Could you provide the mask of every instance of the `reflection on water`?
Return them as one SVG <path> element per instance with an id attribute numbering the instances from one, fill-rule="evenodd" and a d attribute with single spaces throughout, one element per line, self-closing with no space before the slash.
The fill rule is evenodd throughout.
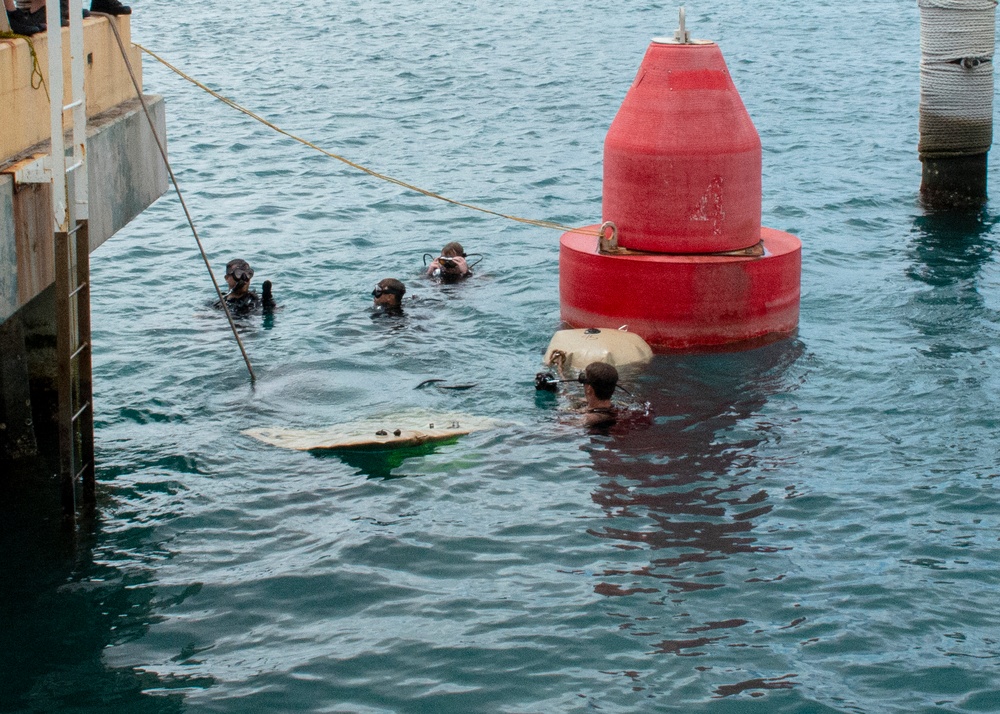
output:
<path id="1" fill-rule="evenodd" d="M 934 212 L 919 216 L 913 221 L 915 237 L 912 248 L 914 263 L 909 273 L 914 279 L 936 286 L 946 286 L 957 282 L 974 280 L 984 265 L 991 259 L 994 249 L 990 234 L 999 219 L 983 210 L 977 211 Z"/>
<path id="2" fill-rule="evenodd" d="M 784 372 L 804 352 L 801 342 L 790 340 L 743 353 L 692 357 L 658 357 L 646 381 L 659 387 L 642 395 L 651 401 L 656 424 L 648 428 L 615 427 L 607 437 L 594 437 L 588 447 L 594 466 L 604 477 L 591 499 L 605 512 L 605 524 L 587 531 L 595 537 L 615 541 L 619 550 L 648 552 L 648 562 L 632 560 L 629 568 L 608 568 L 601 572 L 594 592 L 612 598 L 639 594 L 669 608 L 683 608 L 686 599 L 737 584 L 744 571 L 728 572 L 727 561 L 737 554 L 774 553 L 777 549 L 761 542 L 754 532 L 754 521 L 773 509 L 769 493 L 755 484 L 762 469 L 755 449 L 770 437 L 771 425 L 761 417 L 761 409 L 772 394 L 789 389 Z M 618 627 L 655 640 L 650 653 L 692 657 L 706 654 L 713 645 L 727 641 L 752 620 L 752 615 L 711 620 L 676 630 L 652 626 L 648 619 L 615 612 L 614 618 L 632 620 Z M 793 685 L 785 678 L 755 683 L 745 682 L 722 687 L 718 693 L 723 696 L 749 689 L 789 688 Z"/>
<path id="3" fill-rule="evenodd" d="M 961 353 L 976 353 L 987 349 L 990 341 L 980 328 L 980 320 L 990 314 L 981 289 L 981 273 L 991 260 L 995 249 L 991 233 L 998 219 L 984 211 L 929 213 L 914 219 L 914 236 L 910 250 L 912 257 L 908 274 L 913 280 L 928 286 L 914 295 L 911 300 L 912 309 L 908 314 L 909 321 L 930 343 L 920 351 L 927 357 L 946 359 Z"/>
<path id="4" fill-rule="evenodd" d="M 785 675 L 787 676 L 767 679 L 757 678 L 731 685 L 723 685 L 717 688 L 714 692 L 720 697 L 724 697 L 736 695 L 745 692 L 749 692 L 750 697 L 759 697 L 764 695 L 763 690 L 786 689 L 793 688 L 794 684 L 790 679 L 795 675 Z"/>
<path id="5" fill-rule="evenodd" d="M 103 662 L 104 649 L 112 644 L 141 637 L 156 619 L 151 612 L 167 603 L 157 597 L 157 589 L 151 586 L 153 571 L 143 568 L 118 569 L 95 559 L 94 545 L 102 539 L 101 524 L 82 517 L 75 533 L 49 515 L 59 512 L 34 476 L 29 483 L 7 483 L 17 493 L 0 505 L 0 554 L 0 648 L 5 658 L 0 670 L 0 711 L 47 712 L 56 711 L 105 712 L 116 709 L 129 711 L 171 714 L 183 711 L 183 690 L 211 686 L 212 680 L 204 677 L 162 677 L 132 668 L 114 668 Z"/>

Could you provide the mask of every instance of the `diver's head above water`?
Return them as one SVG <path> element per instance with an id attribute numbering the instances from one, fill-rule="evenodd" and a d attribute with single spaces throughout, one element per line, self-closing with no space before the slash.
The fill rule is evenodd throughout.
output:
<path id="1" fill-rule="evenodd" d="M 247 261 L 238 258 L 232 260 L 227 263 L 225 277 L 226 282 L 229 287 L 231 295 L 238 296 L 248 291 L 250 282 L 254 274 L 253 270 Z"/>
<path id="2" fill-rule="evenodd" d="M 372 293 L 375 308 L 386 312 L 400 312 L 402 308 L 402 299 L 406 291 L 405 285 L 399 280 L 392 278 L 387 278 L 380 281 L 375 287 Z"/>
<path id="3" fill-rule="evenodd" d="M 442 249 L 440 256 L 434 259 L 428 267 L 428 275 L 439 278 L 444 281 L 454 281 L 468 276 L 470 272 L 463 246 L 458 242 L 448 242 Z"/>
<path id="4" fill-rule="evenodd" d="M 585 393 L 589 407 L 602 406 L 610 406 L 612 396 L 615 390 L 619 377 L 617 369 L 612 365 L 602 362 L 593 362 L 580 374 L 579 381 L 585 385 Z"/>

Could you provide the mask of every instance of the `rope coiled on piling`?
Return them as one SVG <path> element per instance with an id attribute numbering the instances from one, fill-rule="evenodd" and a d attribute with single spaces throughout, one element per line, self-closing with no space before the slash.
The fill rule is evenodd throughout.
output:
<path id="1" fill-rule="evenodd" d="M 922 158 L 934 158 L 981 154 L 987 152 L 992 144 L 993 66 L 996 0 L 919 0 L 921 15 L 921 51 L 920 140 L 918 149 Z"/>

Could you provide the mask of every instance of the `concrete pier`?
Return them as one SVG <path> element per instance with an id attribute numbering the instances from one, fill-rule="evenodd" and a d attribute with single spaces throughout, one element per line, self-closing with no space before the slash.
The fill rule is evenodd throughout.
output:
<path id="1" fill-rule="evenodd" d="M 40 160 L 49 153 L 48 130 L 49 101 L 32 70 L 32 58 L 26 40 L 0 40 L 0 106 L 5 107 L 0 135 L 0 488 L 5 480 L 31 478 L 30 472 L 50 470 L 57 457 L 56 332 L 54 226 L 49 184 L 38 180 Z M 87 172 L 89 187 L 89 249 L 93 251 L 167 191 L 168 179 L 153 134 L 139 102 L 109 23 L 115 21 L 130 51 L 130 61 L 141 78 L 140 54 L 128 41 L 130 16 L 116 18 L 92 17 L 84 20 L 85 80 L 87 115 Z M 146 96 L 158 133 L 165 139 L 165 104 L 161 97 Z M 46 33 L 32 37 L 43 77 L 48 77 Z M 53 482 L 44 472 L 40 484 Z"/>

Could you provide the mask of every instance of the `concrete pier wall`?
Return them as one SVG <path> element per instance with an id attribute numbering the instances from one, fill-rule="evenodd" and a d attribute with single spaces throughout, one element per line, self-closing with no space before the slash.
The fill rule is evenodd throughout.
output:
<path id="1" fill-rule="evenodd" d="M 32 86 L 30 53 L 24 40 L 0 42 L 0 103 L 4 108 L 0 146 L 0 483 L 35 473 L 49 474 L 57 458 L 56 323 L 54 276 L 54 227 L 49 183 L 30 183 L 24 169 L 49 153 L 48 130 L 48 102 L 43 91 Z M 89 239 L 92 252 L 162 195 L 168 189 L 168 177 L 152 131 L 137 97 L 106 18 L 89 18 L 84 24 L 88 126 L 86 151 L 89 189 Z M 158 135 L 166 142 L 165 102 L 159 96 L 146 96 Z M 39 60 L 46 58 L 45 34 L 33 37 Z M 129 17 L 116 20 L 124 39 L 129 38 Z M 138 51 L 128 45 L 134 70 L 141 72 Z M 42 73 L 47 76 L 47 66 L 42 61 Z M 36 485 L 58 482 L 44 479 Z"/>
<path id="2" fill-rule="evenodd" d="M 91 119 L 88 123 L 87 138 L 90 226 L 90 246 L 91 252 L 155 201 L 168 188 L 168 176 L 140 103 L 135 99 L 123 103 Z M 54 282 L 53 231 L 49 188 L 47 184 L 17 184 L 13 176 L 19 167 L 48 152 L 48 141 L 33 147 L 26 158 L 0 167 L 0 321 L 4 321 Z M 148 96 L 147 102 L 160 136 L 165 137 L 165 106 L 162 97 Z"/>
<path id="3" fill-rule="evenodd" d="M 3 101 L 3 130 L 0 134 L 0 158 L 12 157 L 47 139 L 49 135 L 49 104 L 46 92 L 35 72 L 30 47 L 25 40 L 0 41 L 0 97 Z M 135 91 L 114 35 L 108 24 L 112 19 L 93 16 L 83 21 L 85 63 L 84 70 L 84 86 L 88 118 L 97 115 L 135 97 Z M 114 19 L 141 87 L 142 73 L 140 51 L 131 45 L 130 16 L 124 15 Z M 48 81 L 48 32 L 31 37 L 42 78 Z M 66 51 L 63 69 L 64 83 L 64 104 L 69 103 L 71 82 L 68 56 Z M 63 48 L 69 47 L 69 28 L 62 28 Z"/>
<path id="4" fill-rule="evenodd" d="M 91 252 L 148 207 L 168 190 L 168 174 L 139 101 L 134 99 L 122 103 L 90 120 L 88 127 L 88 174 L 90 201 L 89 234 Z M 147 96 L 146 101 L 154 120 L 157 132 L 166 147 L 165 104 L 161 96 Z"/>
<path id="5" fill-rule="evenodd" d="M 15 165 L 0 166 L 0 460 L 36 464 L 37 456 L 54 456 L 56 416 L 56 329 L 54 287 L 53 230 L 49 187 L 45 184 L 16 184 L 12 172 Z M 93 118 L 88 124 L 87 154 L 90 191 L 90 249 L 94 250 L 167 191 L 168 178 L 146 118 L 138 101 L 133 99 Z M 159 134 L 165 138 L 165 106 L 162 97 L 146 97 Z M 47 143 L 32 148 L 31 155 L 48 152 Z"/>

